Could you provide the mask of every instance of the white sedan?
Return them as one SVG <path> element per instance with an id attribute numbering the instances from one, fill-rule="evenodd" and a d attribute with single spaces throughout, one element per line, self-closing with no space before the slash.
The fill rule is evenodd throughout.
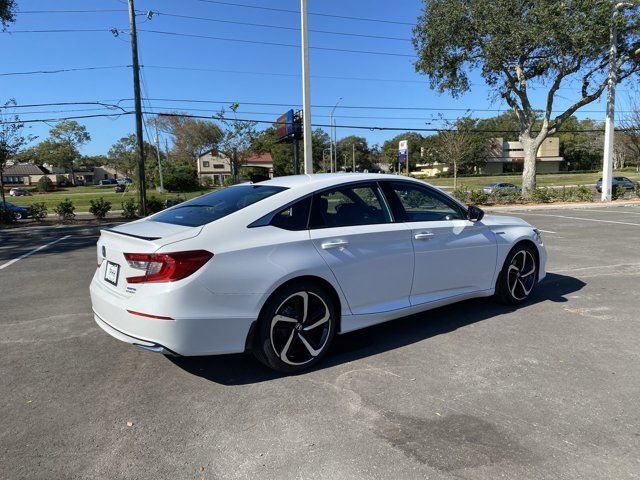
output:
<path id="1" fill-rule="evenodd" d="M 326 352 L 336 335 L 466 299 L 492 296 L 513 305 L 526 301 L 545 274 L 546 253 L 538 230 L 519 218 L 487 215 L 475 206 L 468 207 L 424 182 L 399 176 L 372 174 L 320 174 L 283 177 L 255 184 L 241 184 L 193 199 L 144 219 L 103 231 L 97 245 L 97 268 L 90 287 L 95 322 L 113 337 L 146 349 L 170 355 L 195 356 L 250 351 L 272 369 L 293 373 L 317 363 Z"/>

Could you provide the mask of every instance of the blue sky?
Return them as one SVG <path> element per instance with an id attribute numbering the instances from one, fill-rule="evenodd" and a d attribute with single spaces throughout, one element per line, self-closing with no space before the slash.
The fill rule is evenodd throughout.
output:
<path id="1" fill-rule="evenodd" d="M 248 103 L 272 103 L 295 106 L 301 103 L 300 70 L 300 49 L 292 47 L 260 44 L 264 42 L 299 45 L 299 14 L 239 7 L 200 0 L 137 0 L 136 9 L 161 12 L 150 19 L 138 17 L 140 52 L 146 96 L 152 99 L 144 108 L 156 111 L 178 110 L 206 116 L 233 102 L 240 102 L 240 117 L 272 121 L 287 108 L 283 106 L 253 105 Z M 477 117 L 493 116 L 506 105 L 492 99 L 479 76 L 471 77 L 474 84 L 471 92 L 458 99 L 429 90 L 427 79 L 415 73 L 412 62 L 411 26 L 420 12 L 420 0 L 309 0 L 309 13 L 380 19 L 398 23 L 373 22 L 314 15 L 309 16 L 311 47 L 311 63 L 313 118 L 313 124 L 327 124 L 330 108 L 341 96 L 342 102 L 336 113 L 337 124 L 413 128 L 428 128 L 442 126 L 438 113 L 452 120 L 465 112 L 446 109 L 468 109 Z M 114 37 L 108 29 L 129 29 L 125 0 L 17 0 L 20 11 L 113 9 L 119 11 L 83 13 L 18 13 L 17 22 L 8 29 L 14 34 L 0 33 L 1 73 L 85 67 L 130 65 L 130 48 L 126 32 Z M 21 104 L 88 101 L 115 101 L 133 98 L 131 68 L 119 68 L 54 74 L 0 76 L 0 102 L 13 97 Z M 92 140 L 82 151 L 86 154 L 105 153 L 118 138 L 134 131 L 134 116 L 80 120 L 92 134 Z M 86 115 L 106 112 L 96 110 L 62 113 L 57 110 L 93 109 L 97 106 L 22 108 L 22 119 L 52 118 L 70 115 Z M 298 0 L 227 0 L 227 2 L 289 10 L 299 10 Z M 370 144 L 383 142 L 397 133 L 339 128 L 338 137 L 354 134 L 366 136 Z M 254 44 L 153 33 L 148 30 L 246 40 Z M 98 29 L 103 31 L 62 33 L 21 33 L 17 31 L 38 29 Z M 602 119 L 604 115 L 602 101 L 586 108 L 579 116 Z M 567 106 L 577 94 L 565 87 L 557 101 L 558 107 Z M 619 88 L 618 108 L 624 110 L 631 89 L 627 84 Z M 36 123 L 30 129 L 33 134 L 45 139 L 50 126 Z M 409 56 L 340 52 L 321 48 L 370 51 Z M 273 25 L 290 28 L 278 29 L 224 22 L 236 22 Z M 211 18 L 220 22 L 171 17 L 166 14 Z M 331 34 L 326 31 L 395 38 L 374 38 Z M 381 107 L 420 107 L 434 110 L 394 110 Z M 119 104 L 128 109 L 134 103 L 125 100 Z M 159 99 L 208 101 L 195 103 Z M 343 108 L 349 106 L 377 107 L 366 109 Z"/>

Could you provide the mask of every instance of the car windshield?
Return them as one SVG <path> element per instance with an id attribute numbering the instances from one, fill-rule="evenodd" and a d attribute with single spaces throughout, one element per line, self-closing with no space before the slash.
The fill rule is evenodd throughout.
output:
<path id="1" fill-rule="evenodd" d="M 151 221 L 194 227 L 201 226 L 217 220 L 287 189 L 279 186 L 245 184 L 223 189 L 180 204 L 175 207 L 160 213 L 153 217 Z"/>

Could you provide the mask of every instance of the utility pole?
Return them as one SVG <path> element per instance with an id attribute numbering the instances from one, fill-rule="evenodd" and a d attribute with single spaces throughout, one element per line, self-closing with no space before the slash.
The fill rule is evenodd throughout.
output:
<path id="1" fill-rule="evenodd" d="M 160 188 L 160 193 L 164 193 L 163 174 L 162 170 L 161 155 L 160 151 L 158 131 L 157 124 L 157 116 L 154 120 L 155 132 L 155 142 L 157 154 L 158 168 L 159 172 Z"/>
<path id="2" fill-rule="evenodd" d="M 355 141 L 352 145 L 352 173 L 355 173 L 356 171 L 355 151 Z"/>
<path id="3" fill-rule="evenodd" d="M 140 215 L 144 217 L 147 213 L 146 202 L 146 185 L 144 163 L 144 148 L 143 125 L 140 88 L 140 79 L 137 38 L 135 11 L 134 0 L 128 0 L 131 36 L 132 58 L 135 109 L 136 123 L 136 132 L 138 147 L 138 175 L 139 207 Z"/>
<path id="4" fill-rule="evenodd" d="M 617 29 L 616 22 L 621 10 L 627 7 L 633 7 L 634 3 L 624 2 L 614 4 L 613 11 L 613 19 L 610 34 L 609 68 L 608 81 L 608 89 L 606 113 L 604 146 L 603 173 L 601 191 L 602 189 L 601 202 L 610 202 L 612 199 L 612 183 L 615 128 L 614 124 L 615 116 L 615 99 L 617 79 L 618 62 L 617 55 Z"/>
<path id="5" fill-rule="evenodd" d="M 311 110 L 310 87 L 310 75 L 308 45 L 308 29 L 307 6 L 307 0 L 301 0 L 301 25 L 302 47 L 302 66 L 303 88 L 303 113 L 304 169 L 305 174 L 313 174 L 312 131 L 311 126 Z"/>

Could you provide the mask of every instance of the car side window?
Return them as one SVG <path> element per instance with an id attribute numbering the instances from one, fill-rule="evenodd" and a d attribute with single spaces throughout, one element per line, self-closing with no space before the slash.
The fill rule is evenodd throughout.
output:
<path id="1" fill-rule="evenodd" d="M 394 214 L 399 221 L 408 222 L 438 221 L 447 220 L 466 219 L 466 214 L 462 208 L 451 201 L 448 201 L 445 196 L 424 187 L 406 182 L 389 182 L 384 191 L 391 197 L 390 202 L 394 207 Z"/>
<path id="2" fill-rule="evenodd" d="M 309 197 L 291 205 L 285 209 L 277 213 L 272 219 L 270 225 L 287 230 L 296 231 L 306 230 L 308 227 L 308 223 L 311 204 L 311 197 Z"/>
<path id="3" fill-rule="evenodd" d="M 313 197 L 310 227 L 314 229 L 376 224 L 391 223 L 391 217 L 385 206 L 380 192 L 376 185 L 372 184 L 346 186 L 318 193 Z"/>

